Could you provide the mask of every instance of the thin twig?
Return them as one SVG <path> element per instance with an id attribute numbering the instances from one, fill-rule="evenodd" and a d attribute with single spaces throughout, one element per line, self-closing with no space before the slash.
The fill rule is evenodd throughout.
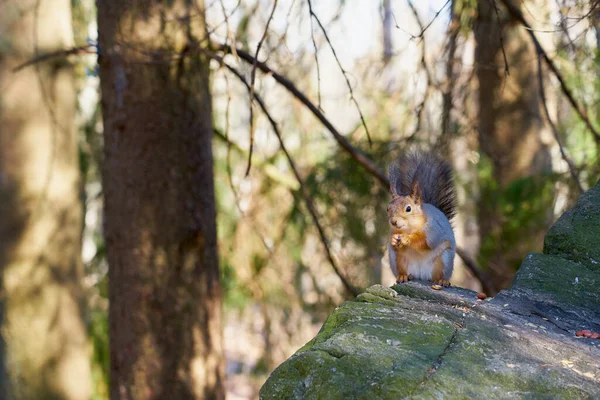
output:
<path id="1" fill-rule="evenodd" d="M 317 75 L 317 90 L 318 106 L 319 110 L 323 111 L 321 104 L 322 104 L 321 99 L 321 81 L 320 66 L 318 56 L 318 49 L 316 41 L 314 35 L 314 26 L 313 19 L 311 15 L 309 15 L 311 30 L 311 38 L 315 52 L 314 55 L 316 65 Z M 309 13 L 311 9 L 310 2 L 309 3 Z"/>
<path id="2" fill-rule="evenodd" d="M 569 167 L 569 171 L 579 190 L 580 194 L 584 192 L 584 190 L 579 178 L 576 168 L 573 162 L 566 153 L 564 148 L 561 143 L 559 134 L 557 129 L 550 116 L 547 105 L 544 87 L 543 70 L 541 55 L 538 55 L 538 75 L 539 89 L 543 111 L 550 126 L 560 151 L 562 157 Z"/>
<path id="3" fill-rule="evenodd" d="M 294 176 L 281 172 L 270 160 L 259 159 L 255 159 L 252 166 L 262 168 L 264 174 L 267 179 L 291 191 L 295 191 L 298 190 L 299 186 Z M 217 128 L 213 128 L 214 136 L 231 148 L 232 152 L 234 151 L 238 154 L 245 158 L 247 157 L 247 149 L 242 148 L 240 145 L 230 139 L 226 138 L 224 133 Z"/>
<path id="4" fill-rule="evenodd" d="M 526 29 L 535 47 L 538 54 L 542 56 L 546 64 L 558 80 L 562 91 L 569 101 L 576 112 L 583 121 L 587 127 L 592 133 L 597 145 L 600 145 L 600 133 L 592 124 L 586 112 L 578 103 L 555 64 L 543 48 L 531 27 L 522 14 L 519 9 L 514 6 L 510 0 L 501 0 L 513 18 L 520 22 Z"/>
<path id="5" fill-rule="evenodd" d="M 444 152 L 449 151 L 449 143 L 451 139 L 450 127 L 452 120 L 453 100 L 454 88 L 456 79 L 454 72 L 455 59 L 460 25 L 459 16 L 456 12 L 456 2 L 453 0 L 450 10 L 450 21 L 447 34 L 448 40 L 448 57 L 446 63 L 446 80 L 444 89 L 442 95 L 443 104 L 441 126 L 441 142 Z"/>
<path id="6" fill-rule="evenodd" d="M 230 107 L 232 98 L 228 75 L 224 73 L 224 77 L 226 86 L 227 100 L 225 112 L 225 132 L 221 133 L 218 129 L 214 128 L 214 135 L 224 141 L 227 146 L 226 163 L 226 169 L 228 180 L 234 199 L 236 206 L 242 218 L 247 218 L 248 223 L 262 243 L 269 254 L 269 260 L 274 257 L 274 248 L 269 244 L 259 228 L 257 227 L 255 222 L 242 208 L 239 194 L 233 182 L 233 175 L 231 165 L 231 151 L 234 147 L 238 152 L 243 154 L 243 150 L 233 142 L 231 140 L 229 136 L 230 126 Z M 268 172 L 266 175 L 269 176 Z"/>
<path id="7" fill-rule="evenodd" d="M 499 39 L 499 43 L 502 51 L 505 67 L 504 72 L 505 78 L 510 75 L 509 66 L 504 44 L 503 33 L 503 25 L 502 21 L 500 17 L 500 12 L 496 2 L 496 0 L 489 0 L 493 7 L 497 18 L 498 25 Z"/>
<path id="8" fill-rule="evenodd" d="M 273 70 L 265 63 L 257 60 L 256 65 L 262 72 L 269 75 L 285 88 L 296 98 L 308 108 L 311 113 L 327 128 L 341 147 L 360 165 L 378 180 L 384 187 L 389 187 L 389 182 L 386 175 L 377 167 L 371 159 L 360 150 L 351 145 L 347 139 L 341 134 L 325 116 L 322 111 L 309 100 L 307 96 L 296 87 L 289 79 Z M 228 44 L 222 44 L 212 42 L 211 47 L 228 54 L 233 54 L 248 63 L 253 65 L 255 58 L 249 53 L 241 49 L 238 49 Z M 46 54 L 42 57 L 30 60 L 15 69 L 18 70 L 30 65 L 67 54 L 77 54 L 82 51 L 80 47 L 68 49 Z M 186 53 L 182 53 L 178 54 L 177 58 L 173 57 L 172 60 L 177 60 L 181 57 L 188 55 L 193 51 L 190 45 Z M 207 51 L 195 43 L 195 50 L 201 52 Z M 131 47 L 142 54 L 146 53 Z M 90 45 L 85 48 L 94 47 L 94 45 Z M 127 47 L 127 42 L 122 44 Z"/>
<path id="9" fill-rule="evenodd" d="M 416 122 L 414 127 L 411 133 L 406 136 L 406 142 L 410 142 L 414 140 L 420 132 L 423 120 L 423 111 L 425 110 L 427 101 L 429 97 L 431 91 L 429 81 L 422 99 L 415 109 L 416 111 Z"/>
<path id="10" fill-rule="evenodd" d="M 234 40 L 234 36 L 233 32 L 230 28 L 229 22 L 229 18 L 235 13 L 241 4 L 241 0 L 239 0 L 229 14 L 227 11 L 225 5 L 222 0 L 218 0 L 221 6 L 221 9 L 224 19 L 223 21 L 217 24 L 211 28 L 206 36 L 208 37 L 214 32 L 223 24 L 225 24 L 226 33 L 225 38 L 226 41 L 231 38 L 233 38 L 232 43 Z"/>
<path id="11" fill-rule="evenodd" d="M 399 25 L 395 15 L 392 11 L 391 14 L 391 15 L 394 21 L 395 27 L 408 35 L 411 39 L 412 40 L 416 39 L 417 37 L 406 30 Z"/>
<path id="12" fill-rule="evenodd" d="M 266 63 L 258 61 L 256 65 L 258 69 L 269 75 L 290 92 L 295 97 L 307 107 L 332 134 L 338 143 L 348 154 L 371 174 L 379 180 L 382 185 L 389 188 L 389 182 L 387 176 L 381 171 L 377 167 L 372 160 L 367 157 L 363 152 L 351 145 L 345 137 L 341 135 L 333 125 L 318 108 L 315 104 L 308 99 L 306 95 L 297 88 L 289 79 L 270 68 Z M 213 43 L 213 47 L 226 53 L 231 54 L 235 53 L 239 58 L 249 63 L 253 63 L 254 59 L 251 54 L 241 49 L 235 49 L 228 45 Z"/>
<path id="13" fill-rule="evenodd" d="M 417 35 L 411 35 L 411 39 L 421 39 L 423 38 L 425 33 L 446 7 L 451 1 L 452 0 L 447 0 L 441 8 L 436 12 L 434 16 L 431 20 L 426 26 L 422 27 L 420 33 Z M 410 7 L 414 9 L 414 4 L 413 6 L 412 1 L 408 1 Z"/>
<path id="14" fill-rule="evenodd" d="M 566 43 L 567 52 L 573 55 L 576 51 L 576 47 L 574 42 L 569 32 L 570 27 L 567 24 L 567 19 L 563 17 L 562 12 L 558 11 L 561 17 L 557 24 L 559 27 L 558 31 L 562 32 L 566 38 L 567 42 Z M 555 0 L 556 5 L 560 10 L 564 3 L 563 1 L 562 6 L 559 0 Z M 532 15 L 526 7 L 525 7 L 529 14 Z M 575 25 L 578 23 L 574 24 Z"/>
<path id="15" fill-rule="evenodd" d="M 226 87 L 227 97 L 227 101 L 225 111 L 225 140 L 227 144 L 226 163 L 226 170 L 230 186 L 235 199 L 238 210 L 243 214 L 243 211 L 239 205 L 238 194 L 233 182 L 231 163 L 231 142 L 229 137 L 230 127 L 230 118 L 231 92 L 228 76 L 224 75 Z"/>
<path id="16" fill-rule="evenodd" d="M 325 28 L 318 17 L 314 12 L 312 6 L 311 0 L 308 0 L 309 12 L 311 16 L 317 23 L 321 29 L 327 42 L 338 65 L 338 66 L 344 77 L 350 94 L 350 98 L 355 105 L 360 117 L 361 121 L 366 133 L 369 145 L 372 145 L 371 137 L 361 109 L 354 95 L 354 93 L 346 71 L 341 64 L 341 62 L 338 57 L 335 49 L 330 40 Z"/>
<path id="17" fill-rule="evenodd" d="M 91 54 L 95 54 L 97 51 L 90 51 L 89 49 L 96 46 L 89 44 L 67 49 L 61 50 L 49 53 L 40 54 L 21 64 L 11 70 L 15 73 L 27 67 L 49 60 L 54 58 L 65 57 L 84 53 Z"/>
<path id="18" fill-rule="evenodd" d="M 267 36 L 270 23 L 272 20 L 277 6 L 278 0 L 274 0 L 273 7 L 269 16 L 262 36 L 258 43 L 255 54 L 251 73 L 250 90 L 249 113 L 250 139 L 248 161 L 247 168 L 244 176 L 248 176 L 250 171 L 253 151 L 254 139 L 254 128 L 253 101 L 255 94 L 255 81 L 258 58 L 260 50 Z"/>
<path id="19" fill-rule="evenodd" d="M 488 276 L 467 253 L 463 248 L 457 247 L 456 252 L 463 261 L 465 265 L 481 283 L 484 291 L 490 296 L 494 296 L 497 294 L 497 290 Z"/>
<path id="20" fill-rule="evenodd" d="M 407 137 L 411 139 L 415 137 L 421 128 L 423 116 L 423 111 L 425 110 L 427 101 L 431 91 L 432 81 L 432 77 L 427 64 L 425 56 L 426 56 L 426 42 L 423 35 L 421 33 L 421 56 L 420 63 L 426 75 L 426 88 L 422 100 L 416 109 L 417 111 L 417 120 L 413 132 Z M 424 33 L 426 29 L 421 20 L 417 10 L 413 3 L 409 0 L 408 4 L 418 25 L 422 33 Z"/>
<path id="21" fill-rule="evenodd" d="M 255 94 L 254 99 L 259 105 L 263 112 L 267 117 L 278 140 L 281 148 L 286 157 L 296 179 L 300 187 L 299 191 L 303 199 L 317 229 L 322 243 L 325 249 L 328 260 L 337 275 L 348 292 L 355 296 L 362 292 L 350 283 L 346 277 L 341 272 L 334 258 L 330 248 L 329 240 L 320 222 L 316 208 L 306 188 L 293 159 L 287 149 L 283 141 L 281 133 L 275 120 L 273 119 L 260 95 Z M 234 68 L 226 63 L 224 63 L 220 57 L 216 56 L 219 61 L 230 71 L 250 90 L 250 85 L 242 74 Z"/>

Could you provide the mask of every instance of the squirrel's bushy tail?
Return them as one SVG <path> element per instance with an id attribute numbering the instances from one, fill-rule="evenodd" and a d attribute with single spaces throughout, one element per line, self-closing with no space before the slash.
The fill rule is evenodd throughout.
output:
<path id="1" fill-rule="evenodd" d="M 389 166 L 389 177 L 391 190 L 393 194 L 404 196 L 410 195 L 414 184 L 418 183 L 421 189 L 422 201 L 431 204 L 444 213 L 449 220 L 456 214 L 456 195 L 454 187 L 452 169 L 449 163 L 430 152 L 411 151 L 403 155 Z"/>

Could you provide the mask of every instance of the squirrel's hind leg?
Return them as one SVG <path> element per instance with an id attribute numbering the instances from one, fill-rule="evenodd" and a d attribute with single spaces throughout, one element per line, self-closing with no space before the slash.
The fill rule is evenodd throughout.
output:
<path id="1" fill-rule="evenodd" d="M 404 255 L 401 251 L 397 250 L 393 250 L 390 248 L 391 251 L 390 256 L 390 262 L 393 258 L 394 262 L 394 266 L 391 266 L 396 278 L 396 283 L 403 283 L 408 281 L 413 278 L 408 273 L 408 265 L 406 259 Z"/>
<path id="2" fill-rule="evenodd" d="M 433 263 L 432 280 L 434 284 L 441 285 L 445 287 L 450 286 L 450 279 L 453 272 L 454 250 L 450 247 L 445 249 L 442 253 L 434 258 Z"/>
<path id="3" fill-rule="evenodd" d="M 454 261 L 455 255 L 455 251 L 453 248 L 449 248 L 442 253 L 441 258 L 444 266 L 443 269 L 443 279 L 448 282 L 449 286 L 449 281 L 453 273 Z"/>
<path id="4" fill-rule="evenodd" d="M 449 279 L 445 279 L 443 272 L 444 268 L 444 264 L 441 255 L 435 257 L 433 261 L 432 282 L 434 285 L 438 285 L 447 287 L 450 286 Z"/>

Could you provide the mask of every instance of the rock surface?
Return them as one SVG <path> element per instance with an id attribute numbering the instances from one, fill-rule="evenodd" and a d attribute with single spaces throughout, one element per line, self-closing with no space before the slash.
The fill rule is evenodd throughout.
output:
<path id="1" fill-rule="evenodd" d="M 478 300 L 475 292 L 458 288 L 434 291 L 425 283 L 411 282 L 388 288 L 376 284 L 352 301 L 345 302 L 330 315 L 318 335 L 274 371 L 261 390 L 261 399 L 360 399 L 433 398 L 527 398 L 600 399 L 600 340 L 576 337 L 575 332 L 582 329 L 600 332 L 600 184 L 581 197 L 574 209 L 564 214 L 547 234 L 543 254 L 530 254 L 524 261 L 511 288 L 492 299 Z"/>

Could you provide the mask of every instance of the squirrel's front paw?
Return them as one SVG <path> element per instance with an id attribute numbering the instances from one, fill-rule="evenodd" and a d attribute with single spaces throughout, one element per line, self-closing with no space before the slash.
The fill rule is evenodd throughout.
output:
<path id="1" fill-rule="evenodd" d="M 406 235 L 398 234 L 393 234 L 391 237 L 390 242 L 393 247 L 396 248 L 407 246 L 409 242 L 407 237 Z"/>
<path id="2" fill-rule="evenodd" d="M 400 234 L 393 234 L 390 239 L 390 245 L 391 243 L 392 247 L 397 248 L 401 246 L 402 240 L 402 235 Z"/>

